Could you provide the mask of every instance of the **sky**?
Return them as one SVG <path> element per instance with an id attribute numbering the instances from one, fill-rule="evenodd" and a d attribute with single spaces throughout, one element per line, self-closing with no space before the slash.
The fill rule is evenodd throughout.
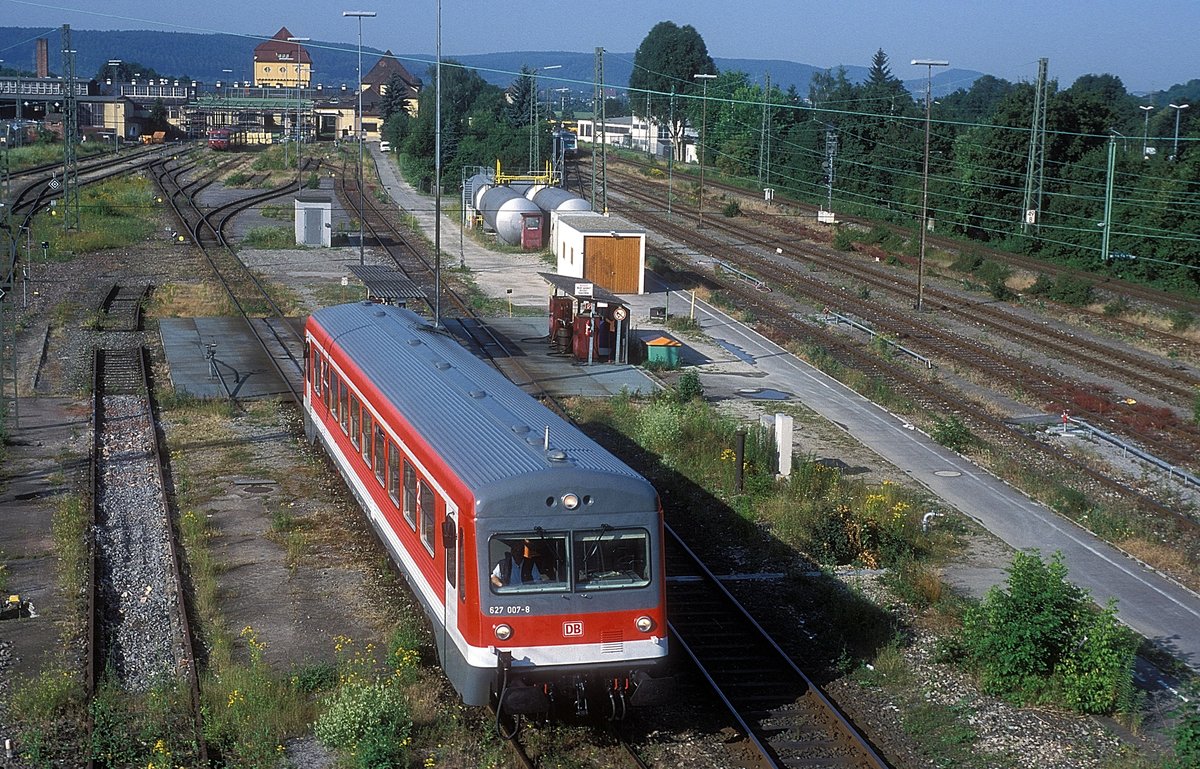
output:
<path id="1" fill-rule="evenodd" d="M 1038 58 L 1048 58 L 1050 76 L 1066 87 L 1083 74 L 1114 74 L 1134 93 L 1159 90 L 1200 77 L 1194 32 L 1200 28 L 1200 1 L 1166 0 L 1145 4 L 1127 0 L 859 0 L 585 0 L 574 2 L 535 0 L 267 0 L 0 0 L 0 25 L 55 28 L 67 24 L 78 30 L 140 29 L 202 33 L 215 32 L 270 37 L 283 25 L 299 36 L 357 46 L 358 19 L 342 17 L 342 10 L 374 10 L 378 17 L 362 19 L 362 45 L 401 54 L 434 54 L 440 1 L 442 55 L 538 50 L 633 52 L 655 23 L 666 20 L 696 28 L 714 58 L 785 59 L 825 68 L 842 64 L 868 66 L 877 48 L 887 52 L 893 74 L 903 80 L 922 76 L 925 68 L 908 64 L 913 58 L 947 60 L 952 67 L 978 71 L 1015 82 L 1036 80 Z M 0 39 L 0 60 L 8 43 Z"/>

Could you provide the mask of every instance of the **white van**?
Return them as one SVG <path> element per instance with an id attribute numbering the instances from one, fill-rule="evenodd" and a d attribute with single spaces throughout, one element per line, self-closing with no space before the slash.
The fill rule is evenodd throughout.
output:
<path id="1" fill-rule="evenodd" d="M 390 142 L 386 141 L 380 141 L 380 152 L 390 152 L 391 147 L 390 146 Z"/>

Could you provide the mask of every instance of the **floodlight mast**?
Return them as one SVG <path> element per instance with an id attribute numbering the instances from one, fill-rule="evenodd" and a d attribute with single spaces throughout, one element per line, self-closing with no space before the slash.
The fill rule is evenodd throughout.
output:
<path id="1" fill-rule="evenodd" d="M 363 152 L 362 107 L 362 19 L 377 17 L 377 11 L 343 11 L 343 17 L 352 17 L 358 19 L 358 68 L 357 99 L 357 124 L 355 130 L 355 137 L 358 147 L 357 181 L 359 192 L 358 210 L 359 228 L 359 256 L 360 266 L 365 264 L 364 249 L 363 194 L 363 167 L 364 163 Z"/>

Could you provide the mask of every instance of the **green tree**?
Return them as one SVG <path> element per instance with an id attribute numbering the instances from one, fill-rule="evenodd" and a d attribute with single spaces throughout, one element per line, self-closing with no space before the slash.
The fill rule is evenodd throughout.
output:
<path id="1" fill-rule="evenodd" d="M 700 103 L 701 85 L 692 76 L 696 74 L 716 74 L 716 70 L 703 39 L 694 27 L 687 25 L 680 27 L 668 20 L 654 25 L 636 51 L 629 87 L 633 97 L 632 109 L 635 115 L 646 117 L 646 94 L 650 94 L 649 117 L 663 124 L 668 124 L 679 160 L 683 157 L 683 130 L 690 114 L 693 124 L 698 123 L 701 107 Z M 671 93 L 676 92 L 681 97 L 672 106 Z"/>

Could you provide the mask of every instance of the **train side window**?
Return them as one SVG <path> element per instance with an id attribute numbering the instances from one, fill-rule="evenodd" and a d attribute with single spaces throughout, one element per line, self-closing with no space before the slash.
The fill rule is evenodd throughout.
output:
<path id="1" fill-rule="evenodd" d="M 388 469 L 388 475 L 387 486 L 390 498 L 399 507 L 399 479 L 399 453 L 397 445 L 389 440 Z"/>
<path id="2" fill-rule="evenodd" d="M 423 480 L 419 485 L 419 510 L 421 539 L 432 554 L 434 546 L 434 536 L 436 517 L 436 504 L 434 495 L 431 488 Z"/>
<path id="3" fill-rule="evenodd" d="M 386 441 L 384 433 L 380 425 L 377 422 L 374 427 L 374 468 L 377 479 L 381 485 L 385 485 L 385 464 L 386 460 L 385 449 Z"/>
<path id="4" fill-rule="evenodd" d="M 415 531 L 416 528 L 417 494 L 417 483 L 414 468 L 406 460 L 404 464 L 404 496 L 403 513 L 405 518 Z"/>
<path id="5" fill-rule="evenodd" d="M 350 437 L 352 445 L 358 450 L 360 443 L 361 417 L 361 405 L 359 400 L 356 396 L 350 395 Z"/>
<path id="6" fill-rule="evenodd" d="M 340 385 L 340 379 L 336 373 L 331 373 L 329 380 L 330 387 L 327 401 L 335 422 L 338 420 L 338 396 Z"/>
<path id="7" fill-rule="evenodd" d="M 310 384 L 312 388 L 312 396 L 319 399 L 321 398 L 322 365 L 322 357 L 320 353 L 314 352 L 311 359 L 312 368 L 311 369 L 311 377 Z"/>
<path id="8" fill-rule="evenodd" d="M 348 382 L 343 380 L 341 383 L 339 397 L 339 407 L 340 425 L 343 433 L 348 434 L 349 430 L 349 418 L 350 414 L 349 401 L 350 396 Z"/>
<path id="9" fill-rule="evenodd" d="M 368 410 L 364 409 L 362 413 L 362 443 L 361 448 L 362 452 L 362 456 L 367 467 L 372 467 L 371 448 L 373 422 L 371 414 Z"/>
<path id="10" fill-rule="evenodd" d="M 329 397 L 330 393 L 330 380 L 332 376 L 332 368 L 328 360 L 327 360 L 323 366 L 322 377 L 322 396 L 326 403 L 327 407 L 331 405 Z"/>

